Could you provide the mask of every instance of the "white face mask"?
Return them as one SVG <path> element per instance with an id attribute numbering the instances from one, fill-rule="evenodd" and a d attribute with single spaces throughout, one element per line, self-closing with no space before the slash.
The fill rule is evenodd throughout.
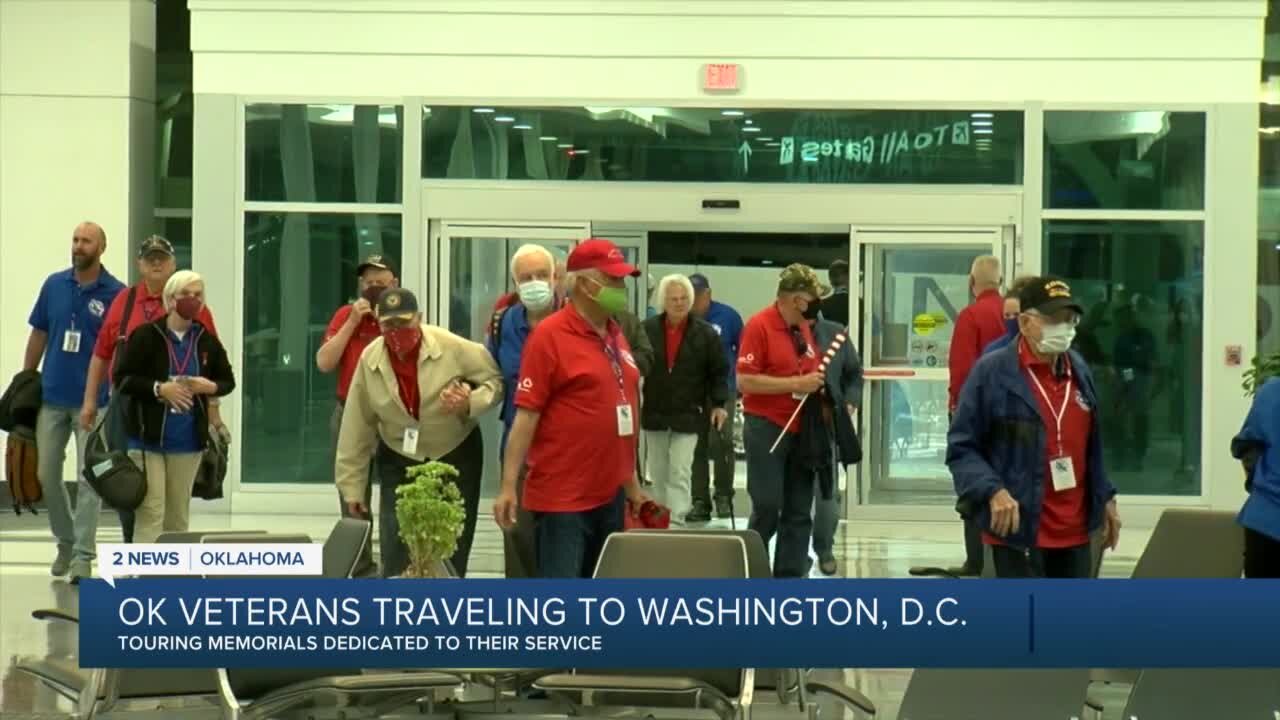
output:
<path id="1" fill-rule="evenodd" d="M 1041 339 L 1036 344 L 1038 351 L 1042 353 L 1055 355 L 1065 353 L 1070 347 L 1076 335 L 1076 327 L 1069 323 L 1061 323 L 1052 325 L 1042 325 Z"/>
<path id="2" fill-rule="evenodd" d="M 529 311 L 540 312 L 550 307 L 553 301 L 554 295 L 550 283 L 542 280 L 532 280 L 518 285 L 518 294 L 521 302 Z"/>

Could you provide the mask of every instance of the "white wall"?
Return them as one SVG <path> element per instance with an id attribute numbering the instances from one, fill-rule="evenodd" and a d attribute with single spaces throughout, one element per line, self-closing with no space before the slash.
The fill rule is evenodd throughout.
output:
<path id="1" fill-rule="evenodd" d="M 565 98 L 676 103 L 704 99 L 698 85 L 701 62 L 739 62 L 744 67 L 744 89 L 733 98 L 753 105 L 902 104 L 974 101 L 1022 103 L 1039 97 L 1060 102 L 1225 102 L 1255 99 L 1265 3 L 1261 0 L 849 0 L 760 2 L 751 0 L 361 0 L 191 0 L 196 92 L 304 96 L 482 98 L 493 102 Z"/>
<path id="2" fill-rule="evenodd" d="M 28 331 L 27 316 L 46 275 L 70 266 L 71 231 L 82 220 L 98 221 L 109 237 L 105 263 L 116 276 L 127 279 L 131 262 L 129 248 L 150 225 L 153 171 L 135 172 L 137 163 L 148 163 L 151 156 L 154 95 L 154 3 L 150 0 L 0 0 L 0 349 L 0 387 L 19 370 Z"/>

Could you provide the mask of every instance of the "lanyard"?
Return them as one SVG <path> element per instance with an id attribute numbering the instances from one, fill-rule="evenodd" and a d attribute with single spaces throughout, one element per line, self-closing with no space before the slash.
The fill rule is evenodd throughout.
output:
<path id="1" fill-rule="evenodd" d="M 629 404 L 625 392 L 625 386 L 624 375 L 620 360 L 620 351 L 617 345 L 616 338 L 610 334 L 608 339 L 601 337 L 602 344 L 605 354 L 609 361 L 617 382 L 620 398 L 623 404 Z"/>
<path id="2" fill-rule="evenodd" d="M 184 359 L 179 363 L 172 341 L 166 336 L 166 346 L 171 363 L 171 367 L 174 368 L 174 374 L 179 377 L 185 376 L 193 356 L 197 338 L 195 336 L 196 330 L 193 326 L 188 332 L 190 341 Z"/>
<path id="3" fill-rule="evenodd" d="M 1054 417 L 1057 443 L 1055 457 L 1063 456 L 1062 421 L 1071 398 L 1072 378 L 1069 365 L 1068 367 L 1067 382 L 1061 407 L 1055 411 L 1051 401 L 1045 389 L 1033 371 L 1028 368 L 1028 373 L 1050 410 Z"/>

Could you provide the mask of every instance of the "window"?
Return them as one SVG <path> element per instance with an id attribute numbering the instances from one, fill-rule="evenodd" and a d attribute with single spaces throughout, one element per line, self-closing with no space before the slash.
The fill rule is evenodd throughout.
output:
<path id="1" fill-rule="evenodd" d="M 173 216 L 157 216 L 155 224 L 155 232 L 169 240 L 174 248 L 177 269 L 193 269 L 192 261 L 192 218 L 188 215 L 183 217 Z"/>
<path id="2" fill-rule="evenodd" d="M 400 216 L 312 213 L 248 212 L 245 218 L 245 253 L 243 362 L 238 364 L 243 422 L 242 483 L 333 483 L 333 464 L 330 422 L 335 406 L 337 374 L 320 374 L 313 361 L 333 312 L 356 297 L 356 267 L 364 256 L 378 252 L 398 261 L 402 258 Z"/>
<path id="3" fill-rule="evenodd" d="M 245 107 L 246 201 L 369 203 L 398 204 L 401 198 L 402 108 L 397 106 L 357 105 L 296 105 L 252 104 Z"/>
<path id="4" fill-rule="evenodd" d="M 1205 114 L 1196 112 L 1045 112 L 1044 172 L 1045 208 L 1198 210 L 1204 208 L 1205 148 Z"/>
<path id="5" fill-rule="evenodd" d="M 1086 309 L 1074 346 L 1091 367 L 1100 396 L 1100 415 L 1107 471 L 1121 493 L 1145 495 L 1196 495 L 1200 493 L 1201 401 L 1203 306 L 1203 226 L 1201 222 L 1091 221 L 1045 221 L 1046 270 L 1067 280 Z"/>
<path id="6" fill-rule="evenodd" d="M 1259 298 L 1257 324 L 1258 354 L 1264 355 L 1280 351 L 1280 106 L 1260 104 L 1259 162 L 1259 196 L 1257 276 Z M 1275 67 L 1276 63 L 1264 63 L 1264 73 L 1268 65 Z"/>
<path id="7" fill-rule="evenodd" d="M 423 109 L 423 173 L 426 178 L 469 179 L 693 182 L 1001 184 L 1022 183 L 1023 115 L 1016 111 L 720 109 L 669 108 L 438 106 Z"/>

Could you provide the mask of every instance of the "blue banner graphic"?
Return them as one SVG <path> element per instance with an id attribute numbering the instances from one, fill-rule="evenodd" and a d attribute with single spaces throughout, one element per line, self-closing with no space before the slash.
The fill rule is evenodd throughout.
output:
<path id="1" fill-rule="evenodd" d="M 1280 581 L 1170 580 L 1003 581 L 893 580 L 784 581 L 658 580 L 508 581 L 142 578 L 117 580 L 115 589 L 102 580 L 82 581 L 80 593 L 80 656 L 83 667 L 351 667 L 355 668 L 540 667 L 584 668 L 753 667 L 913 668 L 926 667 L 1039 668 L 1062 667 L 1280 667 Z"/>

